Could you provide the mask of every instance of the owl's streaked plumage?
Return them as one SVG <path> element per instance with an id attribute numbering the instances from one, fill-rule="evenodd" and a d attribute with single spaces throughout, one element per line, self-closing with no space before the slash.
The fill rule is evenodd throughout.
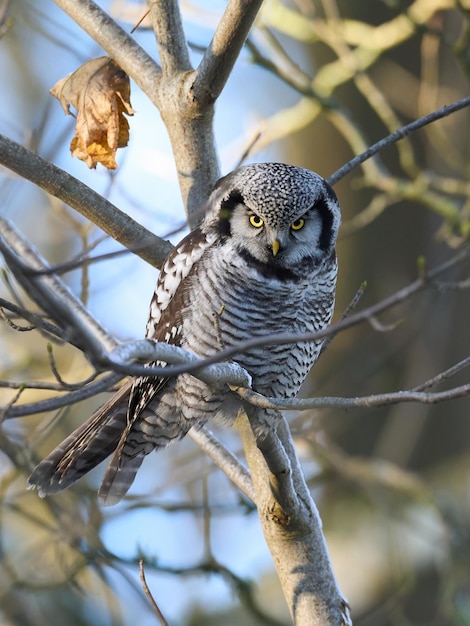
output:
<path id="1" fill-rule="evenodd" d="M 321 330 L 329 324 L 333 312 L 337 267 L 334 247 L 340 220 L 340 212 L 336 196 L 324 179 L 311 171 L 278 163 L 265 163 L 241 167 L 218 182 L 209 199 L 204 222 L 176 246 L 163 265 L 151 304 L 146 337 L 177 345 L 202 357 L 251 338 L 279 332 L 300 333 Z M 219 416 L 229 421 L 234 419 L 241 407 L 238 397 L 227 388 L 212 389 L 188 373 L 174 378 L 141 377 L 130 381 L 114 396 L 35 468 L 29 480 L 42 496 L 66 488 L 108 456 L 113 454 L 99 491 L 104 504 L 114 504 L 127 492 L 145 455 L 182 437 L 193 427 Z M 317 358 L 322 344 L 322 340 L 254 348 L 233 358 L 252 375 L 254 391 L 269 396 L 293 398 Z M 275 413 L 265 410 L 260 430 L 271 428 Z"/>

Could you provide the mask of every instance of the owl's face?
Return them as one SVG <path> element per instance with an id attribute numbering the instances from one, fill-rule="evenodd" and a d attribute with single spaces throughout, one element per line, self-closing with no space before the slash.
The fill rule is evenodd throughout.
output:
<path id="1" fill-rule="evenodd" d="M 222 238 L 230 241 L 244 258 L 263 265 L 293 270 L 315 265 L 325 258 L 329 258 L 333 250 L 340 221 L 340 212 L 337 198 L 330 186 L 318 175 L 308 170 L 277 163 L 265 163 L 242 167 L 219 181 L 211 197 L 212 212 L 208 217 L 209 224 L 217 227 Z"/>

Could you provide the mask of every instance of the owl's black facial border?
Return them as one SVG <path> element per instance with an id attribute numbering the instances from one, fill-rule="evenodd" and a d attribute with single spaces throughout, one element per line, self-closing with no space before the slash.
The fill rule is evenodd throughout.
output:
<path id="1" fill-rule="evenodd" d="M 326 200 L 318 200 L 312 208 L 318 212 L 322 221 L 322 228 L 319 240 L 319 248 L 324 252 L 328 251 L 331 247 L 333 235 L 333 215 L 329 206 Z"/>
<path id="2" fill-rule="evenodd" d="M 230 222 L 234 209 L 239 205 L 244 203 L 244 198 L 240 191 L 234 188 L 227 197 L 222 200 L 219 214 L 218 231 L 220 236 L 223 241 L 231 236 L 231 227 Z"/>

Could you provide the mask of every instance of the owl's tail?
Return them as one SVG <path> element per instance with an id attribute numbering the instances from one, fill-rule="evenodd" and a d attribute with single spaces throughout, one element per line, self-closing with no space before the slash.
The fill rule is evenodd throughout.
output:
<path id="1" fill-rule="evenodd" d="M 28 480 L 30 488 L 37 488 L 41 497 L 64 490 L 74 483 L 115 451 L 126 429 L 129 397 L 132 385 L 131 379 L 83 424 L 78 428 L 58 446 L 41 462 L 36 466 Z M 134 471 L 129 467 L 132 478 L 128 484 L 129 487 L 138 468 L 142 462 L 143 456 L 139 457 L 139 462 Z M 130 466 L 136 466 L 131 461 Z"/>

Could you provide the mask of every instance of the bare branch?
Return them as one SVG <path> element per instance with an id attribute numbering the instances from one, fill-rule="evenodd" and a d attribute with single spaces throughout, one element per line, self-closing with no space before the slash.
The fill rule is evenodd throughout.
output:
<path id="1" fill-rule="evenodd" d="M 225 349 L 190 366 L 174 367 L 165 371 L 170 375 L 178 375 L 184 372 L 190 372 L 199 367 L 234 358 L 239 354 L 253 348 L 268 345 L 278 345 L 287 344 L 298 341 L 311 341 L 331 336 L 363 322 L 367 322 L 373 317 L 407 300 L 413 295 L 426 288 L 432 288 L 435 284 L 435 279 L 445 272 L 470 258 L 470 246 L 465 246 L 451 259 L 432 269 L 424 272 L 413 282 L 373 305 L 332 324 L 324 330 L 314 332 L 294 334 L 288 332 L 262 336 L 242 342 L 238 345 Z M 128 374 L 136 375 L 144 375 L 140 365 L 129 366 Z M 158 374 L 162 372 L 149 368 L 148 372 Z"/>
<path id="2" fill-rule="evenodd" d="M 368 283 L 363 282 L 359 287 L 352 299 L 342 314 L 339 321 L 341 322 L 348 318 L 356 307 L 364 292 Z M 320 355 L 321 354 L 326 351 L 326 350 L 335 337 L 338 331 L 333 332 L 326 337 L 321 349 Z"/>
<path id="3" fill-rule="evenodd" d="M 432 282 L 440 274 L 466 259 L 470 253 L 470 247 L 463 248 L 453 259 L 423 274 L 412 283 L 376 304 L 358 313 L 354 314 L 322 331 L 298 334 L 282 333 L 257 337 L 221 351 L 210 357 L 202 359 L 184 352 L 177 356 L 175 347 L 148 341 L 132 342 L 119 348 L 120 352 L 115 350 L 117 343 L 105 333 L 107 345 L 106 349 L 100 342 L 104 331 L 83 307 L 81 303 L 58 278 L 42 272 L 48 269 L 45 261 L 32 249 L 28 243 L 9 222 L 0 218 L 3 232 L 0 236 L 0 250 L 3 250 L 5 258 L 18 280 L 43 308 L 66 329 L 71 326 L 69 341 L 84 351 L 100 369 L 108 368 L 126 375 L 176 376 L 184 372 L 193 372 L 197 376 L 209 366 L 218 363 L 227 368 L 229 364 L 221 363 L 246 350 L 263 345 L 286 344 L 296 341 L 309 341 L 329 336 L 366 320 L 403 301 Z M 130 364 L 134 360 L 148 362 L 159 360 L 182 364 L 177 366 L 165 368 L 149 367 Z M 30 267 L 25 266 L 23 258 L 30 262 Z M 75 309 L 78 313 L 78 320 L 74 319 Z M 78 325 L 79 318 L 83 320 L 83 326 Z M 230 375 L 224 381 L 230 383 Z M 40 272 L 31 272 L 31 268 Z M 127 355 L 122 356 L 127 349 Z"/>
<path id="4" fill-rule="evenodd" d="M 246 420 L 239 419 L 238 428 L 243 442 L 255 489 L 259 518 L 279 576 L 294 624 L 310 624 L 314 626 L 335 626 L 351 624 L 348 604 L 339 590 L 335 580 L 322 531 L 322 523 L 305 481 L 289 431 L 284 419 L 280 417 L 278 429 L 279 437 L 271 436 L 268 444 L 259 438 L 255 440 L 252 429 Z M 273 458 L 279 461 L 273 474 L 260 448 L 264 448 L 271 463 Z"/>
<path id="5" fill-rule="evenodd" d="M 422 391 L 435 385 L 449 378 L 457 373 L 463 369 L 470 366 L 470 357 L 467 357 L 458 363 L 444 371 L 432 378 L 424 382 L 420 385 L 412 389 L 411 391 Z"/>
<path id="6" fill-rule="evenodd" d="M 85 380 L 73 385 L 69 385 L 60 382 L 56 383 L 45 381 L 22 382 L 13 380 L 7 381 L 0 380 L 0 388 L 13 389 L 36 389 L 60 392 L 69 389 L 76 389 L 81 388 L 96 378 L 96 373 Z"/>
<path id="7" fill-rule="evenodd" d="M 33 313 L 19 306 L 1 298 L 0 299 L 0 307 L 2 311 L 1 317 L 5 320 L 8 325 L 15 327 L 10 318 L 4 315 L 4 310 L 10 311 L 16 315 L 30 322 L 32 328 L 36 329 L 41 332 L 46 334 L 50 338 L 56 340 L 64 341 L 64 333 L 60 328 L 48 322 L 41 316 Z M 21 327 L 21 330 L 25 330 L 25 327 Z"/>
<path id="8" fill-rule="evenodd" d="M 289 410 L 303 410 L 321 408 L 341 408 L 345 409 L 378 407 L 406 402 L 416 402 L 424 404 L 432 404 L 470 396 L 470 384 L 466 384 L 441 392 L 402 391 L 352 398 L 328 397 L 301 399 L 286 399 L 268 398 L 247 388 L 238 388 L 232 387 L 244 400 L 255 406 L 266 409 Z"/>
<path id="9" fill-rule="evenodd" d="M 150 15 L 157 40 L 163 75 L 167 77 L 192 70 L 186 40 L 183 29 L 178 0 L 149 0 Z"/>
<path id="10" fill-rule="evenodd" d="M 89 358 L 99 363 L 108 351 L 113 350 L 117 344 L 99 325 L 86 310 L 78 299 L 66 286 L 61 280 L 54 276 L 44 275 L 36 275 L 32 280 L 27 274 L 29 269 L 42 270 L 47 268 L 47 264 L 13 225 L 0 217 L 1 230 L 0 237 L 0 249 L 7 263 L 14 273 L 16 278 L 30 296 L 54 319 L 58 320 L 68 341 L 74 345 L 83 349 Z M 31 294 L 31 286 L 35 290 Z"/>
<path id="11" fill-rule="evenodd" d="M 239 489 L 253 502 L 255 502 L 255 494 L 249 472 L 231 452 L 221 444 L 221 443 L 208 428 L 192 428 L 188 434 L 191 438 L 205 454 L 211 458 L 214 462 Z"/>
<path id="12" fill-rule="evenodd" d="M 193 87 L 194 96 L 202 104 L 212 104 L 219 96 L 228 78 L 262 4 L 262 0 L 230 0 L 216 30 L 210 45 L 207 49 L 197 69 L 197 74 Z"/>
<path id="13" fill-rule="evenodd" d="M 163 373 L 162 368 L 153 367 L 146 367 L 136 364 L 113 364 L 112 367 L 128 375 L 138 376 L 145 375 L 159 376 L 163 374 L 167 376 L 176 376 L 186 372 L 194 372 L 199 369 L 207 366 L 234 358 L 238 354 L 259 346 L 288 344 L 298 341 L 310 341 L 329 337 L 363 322 L 369 322 L 371 318 L 405 301 L 423 289 L 434 286 L 434 279 L 441 274 L 467 259 L 470 255 L 470 247 L 465 247 L 456 254 L 453 258 L 437 267 L 422 274 L 418 279 L 379 302 L 357 313 L 344 318 L 321 331 L 294 334 L 288 332 L 262 336 L 242 342 L 236 346 L 224 349 L 209 357 L 203 359 L 195 360 L 191 363 L 182 361 L 182 365 L 167 367 Z"/>
<path id="14" fill-rule="evenodd" d="M 413 132 L 425 126 L 450 115 L 470 105 L 470 97 L 467 97 L 451 104 L 447 105 L 404 126 L 380 140 L 363 152 L 352 159 L 327 178 L 328 183 L 333 186 L 340 180 L 356 167 L 366 161 L 379 152 Z"/>
<path id="15" fill-rule="evenodd" d="M 97 381 L 87 385 L 77 390 L 72 391 L 63 395 L 32 403 L 27 403 L 20 405 L 14 407 L 10 401 L 8 407 L 0 407 L 0 412 L 2 412 L 4 419 L 12 419 L 56 410 L 90 398 L 107 391 L 122 380 L 123 374 L 112 373 L 102 377 Z"/>
<path id="16" fill-rule="evenodd" d="M 52 410 L 75 403 L 104 391 L 129 374 L 128 370 L 134 370 L 130 364 L 134 361 L 150 362 L 161 361 L 167 363 L 182 364 L 183 368 L 195 363 L 195 369 L 191 368 L 193 375 L 215 388 L 230 384 L 235 387 L 251 385 L 251 376 L 235 362 L 217 363 L 201 367 L 201 358 L 174 345 L 147 340 L 134 341 L 112 347 L 115 342 L 94 320 L 90 327 L 90 331 L 86 330 L 87 313 L 83 307 L 80 311 L 75 303 L 65 300 L 60 301 L 60 295 L 56 301 L 61 312 L 70 320 L 77 314 L 77 328 L 80 332 L 75 335 L 75 339 L 88 357 L 88 351 L 94 350 L 99 356 L 100 370 L 108 369 L 114 373 L 105 378 L 60 397 L 15 407 L 9 412 L 8 417 L 12 418 Z M 149 368 L 142 367 L 139 371 L 144 375 L 167 375 L 167 367 Z M 97 333 L 97 328 L 102 333 Z"/>
<path id="17" fill-rule="evenodd" d="M 24 387 L 20 386 L 18 389 L 16 394 L 10 400 L 5 406 L 1 407 L 0 408 L 0 424 L 2 423 L 13 405 L 18 401 L 22 394 L 24 390 Z"/>
<path id="18" fill-rule="evenodd" d="M 149 588 L 146 580 L 144 568 L 144 563 L 143 559 L 140 559 L 139 564 L 140 577 L 144 591 L 152 606 L 156 614 L 159 621 L 162 626 L 168 626 L 168 623 L 164 617 Z"/>
<path id="19" fill-rule="evenodd" d="M 67 204 L 98 226 L 105 232 L 155 267 L 159 267 L 173 247 L 170 243 L 156 236 L 125 214 L 99 194 L 77 179 L 19 144 L 5 137 L 0 135 L 0 163 Z"/>

